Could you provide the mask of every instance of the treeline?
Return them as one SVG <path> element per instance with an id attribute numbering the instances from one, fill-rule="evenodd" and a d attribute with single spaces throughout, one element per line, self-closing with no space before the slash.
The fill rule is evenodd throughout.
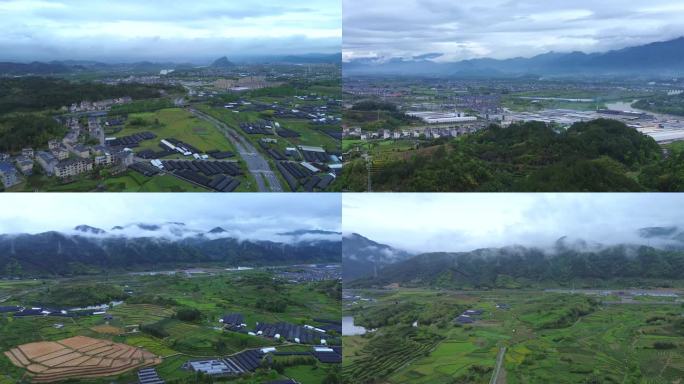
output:
<path id="1" fill-rule="evenodd" d="M 128 296 L 120 287 L 108 284 L 90 283 L 77 284 L 61 284 L 38 291 L 26 297 L 30 303 L 38 305 L 48 305 L 62 307 L 82 307 L 94 305 L 107 304 L 113 301 L 123 300 Z"/>
<path id="2" fill-rule="evenodd" d="M 11 112 L 22 112 L 46 109 L 55 109 L 85 100 L 93 101 L 128 96 L 137 99 L 158 98 L 161 90 L 171 90 L 175 87 L 160 85 L 145 85 L 136 83 L 111 85 L 91 82 L 73 82 L 61 79 L 44 77 L 23 77 L 19 78 L 0 78 L 0 114 Z"/>
<path id="3" fill-rule="evenodd" d="M 83 273 L 88 268 L 94 271 L 115 270 L 131 270 L 163 264 L 170 265 L 220 262 L 252 265 L 256 263 L 264 265 L 328 262 L 339 262 L 341 241 L 322 241 L 315 243 L 299 243 L 287 244 L 264 241 L 252 242 L 230 238 L 210 239 L 195 237 L 173 242 L 160 242 L 155 238 L 127 238 L 109 237 L 96 240 L 81 236 L 71 236 L 56 232 L 47 232 L 38 234 L 24 234 L 13 236 L 0 235 L 0 276 L 14 277 L 13 272 L 21 273 L 21 276 L 49 276 L 62 275 L 66 276 Z M 54 252 L 59 248 L 61 253 Z"/>
<path id="4" fill-rule="evenodd" d="M 383 129 L 394 129 L 419 120 L 407 115 L 398 109 L 396 105 L 392 103 L 375 100 L 365 100 L 356 103 L 349 109 L 344 111 L 343 117 L 346 122 L 351 123 L 360 124 L 362 129 L 372 131 Z"/>
<path id="5" fill-rule="evenodd" d="M 28 114 L 23 113 L 0 116 L 0 152 L 18 152 L 23 148 L 28 146 L 33 147 L 42 147 L 47 146 L 48 141 L 55 138 L 61 138 L 67 133 L 67 128 L 51 117 L 41 114 L 36 113 Z"/>
<path id="6" fill-rule="evenodd" d="M 684 116 L 684 94 L 679 94 L 677 95 L 662 95 L 641 99 L 634 103 L 633 106 L 637 108 L 658 113 L 662 113 L 675 115 Z"/>
<path id="7" fill-rule="evenodd" d="M 394 104 L 387 102 L 383 102 L 371 100 L 367 100 L 365 101 L 361 101 L 353 105 L 351 109 L 357 111 L 377 111 L 379 110 L 391 112 L 396 112 L 398 107 Z"/>
<path id="8" fill-rule="evenodd" d="M 528 122 L 504 128 L 494 125 L 479 133 L 452 140 L 448 143 L 419 149 L 412 158 L 382 164 L 372 175 L 373 190 L 380 191 L 566 191 L 638 191 L 681 187 L 684 173 L 675 159 L 663 162 L 661 148 L 653 139 L 615 120 L 599 119 L 588 122 L 576 123 L 566 130 L 558 129 L 541 122 Z M 361 159 L 346 167 L 335 186 L 339 189 L 356 191 L 365 189 L 367 174 Z M 669 168 L 658 170 L 660 164 L 670 164 Z"/>
<path id="9" fill-rule="evenodd" d="M 127 115 L 133 113 L 150 112 L 162 109 L 175 107 L 172 101 L 166 98 L 159 98 L 161 99 L 138 100 L 128 104 L 118 105 L 113 106 L 109 114 L 112 115 Z"/>
<path id="10" fill-rule="evenodd" d="M 549 252 L 534 248 L 516 247 L 489 249 L 460 253 L 434 253 L 424 254 L 386 267 L 380 271 L 378 278 L 359 279 L 349 286 L 381 286 L 394 282 L 404 285 L 432 286 L 442 288 L 516 288 L 533 287 L 552 282 L 556 285 L 576 281 L 593 282 L 601 282 L 623 280 L 634 286 L 639 280 L 658 279 L 681 280 L 684 269 L 684 252 L 661 250 L 644 246 L 631 246 L 622 245 L 608 247 L 599 251 L 585 252 L 569 249 L 559 249 Z"/>

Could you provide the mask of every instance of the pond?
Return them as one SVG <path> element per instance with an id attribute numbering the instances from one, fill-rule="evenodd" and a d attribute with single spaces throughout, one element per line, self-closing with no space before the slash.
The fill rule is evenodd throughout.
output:
<path id="1" fill-rule="evenodd" d="M 354 325 L 354 316 L 344 316 L 342 324 L 342 335 L 347 336 L 362 335 L 366 333 L 366 328 L 362 326 Z"/>

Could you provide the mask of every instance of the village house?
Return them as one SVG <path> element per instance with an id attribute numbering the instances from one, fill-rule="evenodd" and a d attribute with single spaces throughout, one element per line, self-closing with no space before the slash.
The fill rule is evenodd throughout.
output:
<path id="1" fill-rule="evenodd" d="M 31 175 L 33 170 L 34 162 L 32 159 L 22 156 L 18 156 L 15 161 L 17 165 L 17 168 L 25 175 Z"/>
<path id="2" fill-rule="evenodd" d="M 27 148 L 23 148 L 22 151 L 21 155 L 28 158 L 34 158 L 34 152 L 33 148 L 29 147 L 25 147 Z"/>
<path id="3" fill-rule="evenodd" d="M 90 149 L 82 144 L 77 144 L 70 147 L 71 151 L 71 152 L 77 156 L 81 158 L 89 158 L 90 156 Z"/>
<path id="4" fill-rule="evenodd" d="M 2 161 L 4 162 L 0 162 L 0 180 L 6 189 L 20 182 L 16 169 L 12 164 L 6 161 Z"/>
<path id="5" fill-rule="evenodd" d="M 64 160 L 68 158 L 69 156 L 69 152 L 65 146 L 60 143 L 59 145 L 54 147 L 54 149 L 51 149 L 51 152 L 54 157 L 58 160 Z"/>
<path id="6" fill-rule="evenodd" d="M 36 159 L 43 169 L 48 176 L 54 175 L 54 167 L 58 164 L 59 160 L 55 156 L 48 152 L 38 151 L 36 155 Z"/>
<path id="7" fill-rule="evenodd" d="M 104 166 L 109 165 L 113 163 L 113 158 L 110 153 L 105 153 L 101 155 L 97 155 L 94 159 L 94 164 L 100 166 L 100 165 Z"/>
<path id="8" fill-rule="evenodd" d="M 69 159 L 59 162 L 54 168 L 54 172 L 55 176 L 62 178 L 78 175 L 93 170 L 93 162 L 88 159 L 78 159 Z"/>

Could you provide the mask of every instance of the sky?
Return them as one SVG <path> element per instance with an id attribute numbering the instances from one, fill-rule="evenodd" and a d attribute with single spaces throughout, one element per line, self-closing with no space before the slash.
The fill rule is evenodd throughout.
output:
<path id="1" fill-rule="evenodd" d="M 679 225 L 684 231 L 684 194 L 647 193 L 625 194 L 547 194 L 543 193 L 525 194 L 487 193 L 469 194 L 464 193 L 452 194 L 376 194 L 343 194 L 343 230 L 344 234 L 357 233 L 380 243 L 415 252 L 448 252 L 470 251 L 474 249 L 515 245 L 549 247 L 562 236 L 568 236 L 570 240 L 581 239 L 606 245 L 637 241 L 637 229 L 646 227 Z"/>
<path id="2" fill-rule="evenodd" d="M 110 62 L 123 62 L 141 60 L 203 63 L 222 56 L 235 57 L 313 53 L 336 53 L 340 51 L 342 33 L 340 0 L 247 0 L 243 1 L 131 0 L 0 0 L 0 61 L 96 60 Z"/>
<path id="3" fill-rule="evenodd" d="M 684 3 L 680 0 L 476 0 L 405 0 L 401 1 L 389 0 L 343 0 L 343 60 L 348 61 L 360 58 L 371 58 L 380 62 L 392 58 L 410 59 L 422 55 L 430 55 L 433 61 L 446 62 L 485 57 L 501 59 L 516 57 L 528 57 L 552 51 L 559 52 L 581 51 L 586 52 L 600 52 L 684 36 Z"/>
<path id="4" fill-rule="evenodd" d="M 0 198 L 0 233 L 37 233 L 52 230 L 68 232 L 78 225 L 88 225 L 110 231 L 112 227 L 136 223 L 159 224 L 169 222 L 184 222 L 188 228 L 207 231 L 218 226 L 241 238 L 265 240 L 279 240 L 274 234 L 301 229 L 319 229 L 339 232 L 341 228 L 341 200 L 338 194 L 317 194 L 315 198 L 308 194 L 268 194 L 264 193 L 230 194 L 204 193 L 106 194 L 86 193 L 64 194 L 43 193 L 39 194 L 3 194 Z"/>

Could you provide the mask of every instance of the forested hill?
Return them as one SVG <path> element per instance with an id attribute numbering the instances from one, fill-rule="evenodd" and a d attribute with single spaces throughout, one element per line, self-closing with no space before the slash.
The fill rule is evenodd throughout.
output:
<path id="1" fill-rule="evenodd" d="M 119 237 L 70 235 L 58 232 L 47 232 L 39 234 L 0 235 L 0 277 L 70 275 L 84 273 L 96 273 L 112 269 L 121 270 L 127 269 L 152 268 L 161 265 L 222 262 L 233 265 L 255 266 L 326 262 L 340 263 L 341 242 L 332 240 L 303 241 L 288 243 L 265 241 L 250 241 L 227 237 L 222 238 L 200 235 L 174 240 L 152 236 L 144 237 Z"/>
<path id="2" fill-rule="evenodd" d="M 650 190 L 669 191 L 684 190 L 684 168 L 677 153 L 665 159 L 660 147 L 653 139 L 615 120 L 598 119 L 593 121 L 576 123 L 566 130 L 538 122 L 517 123 L 505 128 L 494 125 L 478 133 L 447 141 L 440 139 L 426 147 L 417 149 L 409 158 L 389 161 L 377 166 L 372 176 L 373 190 L 378 191 L 532 191 L 643 191 Z M 366 190 L 367 174 L 365 162 L 360 159 L 346 164 L 336 186 L 342 190 L 357 191 Z"/>
<path id="3" fill-rule="evenodd" d="M 406 251 L 394 248 L 388 245 L 375 242 L 357 233 L 354 233 L 343 236 L 342 243 L 343 275 L 344 282 L 351 281 L 359 278 L 373 275 L 378 270 L 389 264 L 409 258 L 411 255 Z"/>
<path id="4" fill-rule="evenodd" d="M 533 287 L 541 285 L 569 285 L 574 282 L 591 286 L 600 286 L 612 281 L 620 281 L 629 286 L 637 285 L 641 282 L 652 279 L 665 280 L 684 280 L 684 250 L 663 250 L 646 246 L 630 245 L 616 245 L 593 250 L 577 250 L 570 248 L 559 248 L 549 251 L 519 246 L 490 249 L 482 249 L 470 252 L 454 253 L 426 253 L 401 262 L 389 265 L 380 271 L 377 278 L 358 279 L 349 286 L 356 287 L 384 286 L 393 283 L 398 283 L 403 286 L 425 286 L 445 288 L 516 288 Z"/>

